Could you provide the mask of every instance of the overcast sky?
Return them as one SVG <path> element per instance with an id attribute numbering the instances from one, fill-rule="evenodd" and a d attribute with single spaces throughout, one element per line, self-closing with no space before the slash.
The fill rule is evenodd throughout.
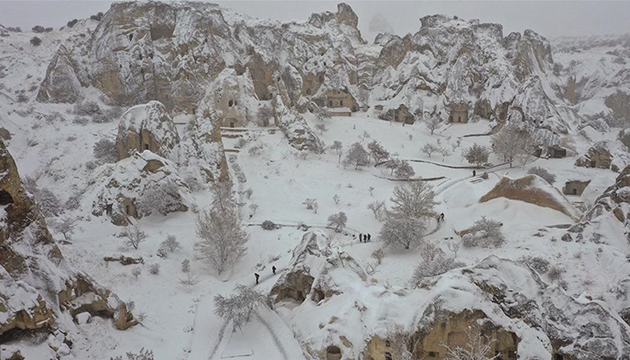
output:
<path id="1" fill-rule="evenodd" d="M 479 19 L 483 22 L 494 22 L 502 24 L 506 35 L 510 32 L 532 29 L 549 38 L 564 35 L 622 34 L 630 33 L 630 1 L 375 1 L 347 1 L 359 16 L 359 26 L 365 38 L 371 41 L 374 35 L 374 30 L 384 30 L 391 29 L 399 35 L 417 31 L 420 25 L 419 18 L 424 16 L 438 13 L 458 16 L 465 19 Z M 24 30 L 36 25 L 59 27 L 74 18 L 85 18 L 99 11 L 107 11 L 112 1 L 8 1 L 0 0 L 0 24 L 7 26 L 21 26 Z M 285 20 L 306 20 L 312 12 L 335 11 L 337 2 L 331 1 L 212 1 L 239 12 L 258 17 Z"/>

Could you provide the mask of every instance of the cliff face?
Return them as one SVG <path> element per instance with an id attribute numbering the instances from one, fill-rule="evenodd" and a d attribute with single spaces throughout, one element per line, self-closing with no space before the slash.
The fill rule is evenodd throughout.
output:
<path id="1" fill-rule="evenodd" d="M 45 221 L 31 195 L 27 193 L 22 185 L 15 163 L 4 144 L 0 141 L 0 209 L 0 335 L 10 337 L 22 330 L 50 329 L 62 312 L 68 312 L 72 317 L 83 312 L 113 318 L 116 328 L 123 330 L 136 324 L 132 314 L 128 311 L 126 305 L 114 294 L 94 282 L 87 274 L 79 273 L 67 264 L 60 250 L 49 232 Z"/>

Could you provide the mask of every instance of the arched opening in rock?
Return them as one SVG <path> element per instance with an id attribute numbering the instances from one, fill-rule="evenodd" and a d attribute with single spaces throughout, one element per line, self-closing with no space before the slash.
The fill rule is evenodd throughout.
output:
<path id="1" fill-rule="evenodd" d="M 323 291 L 319 289 L 315 289 L 313 292 L 311 299 L 316 303 L 318 303 L 325 298 L 325 295 Z"/>
<path id="2" fill-rule="evenodd" d="M 306 90 L 306 95 L 311 95 L 311 89 L 310 88 Z"/>
<path id="3" fill-rule="evenodd" d="M 0 190 L 0 205 L 7 205 L 15 203 L 11 195 L 5 190 Z"/>
<path id="4" fill-rule="evenodd" d="M 560 354 L 555 354 L 554 356 L 554 360 L 564 360 L 564 356 Z"/>
<path id="5" fill-rule="evenodd" d="M 326 360 L 340 360 L 342 357 L 341 349 L 336 346 L 332 345 L 327 347 L 326 352 Z"/>
<path id="6" fill-rule="evenodd" d="M 231 107 L 233 106 L 234 102 L 233 100 L 229 100 L 228 102 L 228 106 Z"/>
<path id="7" fill-rule="evenodd" d="M 393 358 L 391 354 L 392 353 L 386 352 L 385 351 L 384 357 L 385 355 L 385 360 L 392 360 Z"/>

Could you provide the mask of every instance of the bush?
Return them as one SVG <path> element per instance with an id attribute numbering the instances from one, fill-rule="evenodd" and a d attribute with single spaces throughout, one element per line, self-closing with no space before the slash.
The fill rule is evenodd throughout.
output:
<path id="1" fill-rule="evenodd" d="M 116 149 L 116 145 L 113 141 L 106 139 L 102 139 L 95 143 L 93 149 L 93 153 L 94 157 L 98 159 L 104 163 L 111 163 L 115 162 L 117 158 Z"/>
<path id="2" fill-rule="evenodd" d="M 85 117 L 76 117 L 73 119 L 73 123 L 75 124 L 82 125 L 86 125 L 89 123 L 89 119 Z"/>
<path id="3" fill-rule="evenodd" d="M 47 189 L 40 189 L 35 193 L 35 198 L 38 204 L 41 211 L 46 217 L 55 216 L 59 215 L 62 211 L 61 203 L 54 193 Z"/>
<path id="4" fill-rule="evenodd" d="M 20 103 L 24 103 L 28 101 L 28 97 L 24 94 L 19 94 L 16 99 L 17 102 Z"/>
<path id="5" fill-rule="evenodd" d="M 77 24 L 78 20 L 79 19 L 74 19 L 70 21 L 67 24 L 68 27 L 71 28 L 75 26 Z"/>
<path id="6" fill-rule="evenodd" d="M 184 181 L 191 191 L 192 192 L 197 192 L 203 190 L 203 186 L 196 177 L 192 175 L 189 175 L 185 177 Z"/>
<path id="7" fill-rule="evenodd" d="M 182 272 L 187 273 L 190 271 L 190 261 L 188 259 L 184 259 L 181 264 L 181 268 Z"/>
<path id="8" fill-rule="evenodd" d="M 480 220 L 476 221 L 470 230 L 470 234 L 468 234 L 462 238 L 462 245 L 465 247 L 482 247 L 486 248 L 493 247 L 498 247 L 505 243 L 505 238 L 501 230 L 503 223 L 483 217 Z M 471 238 L 467 236 L 471 234 Z"/>
<path id="9" fill-rule="evenodd" d="M 564 269 L 556 265 L 555 264 L 554 266 L 550 267 L 547 275 L 551 281 L 556 281 L 561 279 L 564 272 Z"/>
<path id="10" fill-rule="evenodd" d="M 556 176 L 550 173 L 545 169 L 541 167 L 537 166 L 539 167 L 533 167 L 528 170 L 528 174 L 536 175 L 542 178 L 550 184 L 553 184 L 556 180 Z"/>
<path id="11" fill-rule="evenodd" d="M 371 257 L 377 260 L 377 263 L 380 265 L 385 255 L 384 250 L 381 248 L 372 252 Z"/>
<path id="12" fill-rule="evenodd" d="M 529 256 L 529 257 L 524 258 L 524 262 L 530 267 L 536 271 L 541 274 L 544 274 L 548 272 L 550 267 L 550 262 L 545 259 L 541 257 L 533 257 Z"/>
<path id="13" fill-rule="evenodd" d="M 154 275 L 158 275 L 160 270 L 160 265 L 158 264 L 152 264 L 149 269 L 150 274 Z"/>
<path id="14" fill-rule="evenodd" d="M 73 113 L 80 116 L 92 116 L 103 113 L 97 103 L 93 101 L 86 101 L 84 102 L 78 102 L 74 105 L 73 109 Z"/>
<path id="15" fill-rule="evenodd" d="M 140 276 L 142 272 L 140 267 L 135 267 L 131 272 L 131 273 L 136 279 Z"/>
<path id="16" fill-rule="evenodd" d="M 97 14 L 89 16 L 91 20 L 100 21 L 102 20 L 104 14 L 102 13 L 104 12 L 98 12 Z"/>
<path id="17" fill-rule="evenodd" d="M 267 220 L 265 220 L 261 225 L 261 227 L 265 230 L 275 230 L 280 228 L 280 226 L 271 221 Z"/>
<path id="18" fill-rule="evenodd" d="M 434 259 L 430 261 L 426 261 L 417 266 L 415 270 L 412 278 L 412 282 L 414 285 L 418 283 L 425 278 L 440 275 L 445 273 L 451 270 L 456 268 L 465 266 L 465 263 L 459 262 L 452 258 L 447 258 L 442 254 L 438 254 Z"/>
<path id="19" fill-rule="evenodd" d="M 99 108 L 99 112 L 93 115 L 92 121 L 95 123 L 109 123 L 120 118 L 123 114 L 122 108 L 118 107 L 113 107 L 101 112 Z"/>
<path id="20" fill-rule="evenodd" d="M 36 37 L 31 38 L 30 43 L 31 45 L 35 46 L 39 46 L 42 42 L 42 41 L 39 37 L 35 36 Z"/>
<path id="21" fill-rule="evenodd" d="M 33 32 L 38 33 L 44 33 L 46 30 L 43 26 L 39 25 L 37 25 L 32 28 L 32 30 Z"/>

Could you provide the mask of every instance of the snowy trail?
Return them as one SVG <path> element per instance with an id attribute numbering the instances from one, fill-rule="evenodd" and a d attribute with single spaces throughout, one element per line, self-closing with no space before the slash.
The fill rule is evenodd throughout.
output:
<path id="1" fill-rule="evenodd" d="M 194 334 L 191 342 L 189 355 L 186 360 L 208 360 L 215 354 L 225 336 L 227 329 L 226 323 L 214 313 L 214 304 L 212 296 L 203 296 L 197 305 L 197 311 L 195 315 L 194 326 Z"/>

